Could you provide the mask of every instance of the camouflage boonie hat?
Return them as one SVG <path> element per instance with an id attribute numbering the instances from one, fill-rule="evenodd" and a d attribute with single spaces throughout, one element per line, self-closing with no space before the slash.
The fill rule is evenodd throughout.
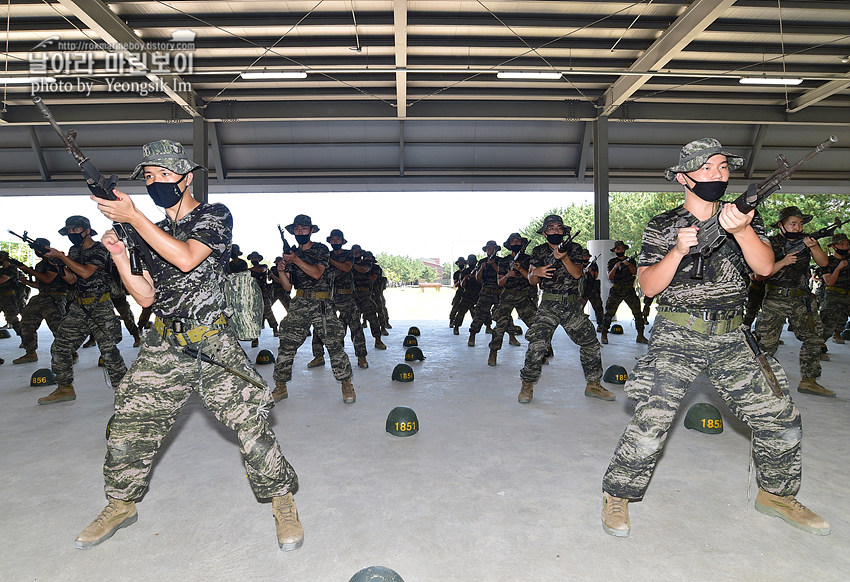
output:
<path id="1" fill-rule="evenodd" d="M 348 242 L 345 238 L 342 231 L 339 229 L 332 229 L 332 230 L 329 235 L 326 239 L 326 242 L 331 243 L 330 239 L 337 236 L 341 238 L 342 240 L 342 244 L 346 244 Z"/>
<path id="2" fill-rule="evenodd" d="M 83 216 L 78 215 L 74 215 L 67 218 L 64 227 L 58 231 L 60 235 L 67 236 L 69 228 L 80 227 L 91 230 L 90 235 L 96 235 L 97 233 L 95 230 L 91 229 L 91 225 L 89 219 Z"/>
<path id="3" fill-rule="evenodd" d="M 503 243 L 506 248 L 510 248 L 510 241 L 515 238 L 520 240 L 520 244 L 523 244 L 522 239 L 524 238 L 518 233 L 514 232 L 509 235 L 504 243 Z"/>
<path id="4" fill-rule="evenodd" d="M 571 227 L 564 225 L 563 218 L 557 215 L 549 215 L 544 218 L 541 228 L 537 230 L 537 233 L 543 235 L 546 228 L 551 224 L 556 223 L 562 225 L 566 234 L 570 233 Z"/>
<path id="5" fill-rule="evenodd" d="M 830 243 L 827 245 L 830 247 L 834 246 L 834 245 L 843 241 L 850 241 L 847 236 L 843 233 L 835 233 L 832 237 Z"/>
<path id="6" fill-rule="evenodd" d="M 455 261 L 455 265 L 459 265 L 467 263 L 465 258 L 461 256 Z"/>
<path id="7" fill-rule="evenodd" d="M 142 148 L 143 160 L 135 167 L 130 179 L 135 179 L 141 176 L 145 166 L 153 166 L 164 167 L 182 176 L 198 169 L 206 170 L 206 168 L 192 161 L 187 155 L 183 146 L 178 142 L 170 140 L 161 140 L 145 144 Z"/>
<path id="8" fill-rule="evenodd" d="M 256 251 L 252 251 L 246 258 L 250 261 L 255 257 L 257 261 L 261 261 L 263 260 L 263 256 Z"/>
<path id="9" fill-rule="evenodd" d="M 615 252 L 615 248 L 619 246 L 623 247 L 627 250 L 631 247 L 625 243 L 625 242 L 621 240 L 616 240 L 612 248 L 610 250 L 611 252 Z"/>
<path id="10" fill-rule="evenodd" d="M 312 228 L 312 233 L 318 232 L 319 228 L 312 223 L 312 219 L 308 215 L 300 214 L 295 217 L 295 218 L 292 224 L 286 226 L 285 228 L 290 234 L 294 234 L 294 226 L 308 226 Z"/>
<path id="11" fill-rule="evenodd" d="M 715 155 L 720 154 L 726 156 L 729 171 L 737 170 L 745 165 L 745 158 L 724 151 L 719 141 L 713 138 L 706 137 L 695 140 L 685 145 L 681 150 L 678 164 L 665 169 L 666 180 L 673 181 L 677 173 L 685 173 L 698 170 L 708 159 Z"/>
<path id="12" fill-rule="evenodd" d="M 50 242 L 48 239 L 44 238 L 36 238 L 33 243 L 37 246 L 49 247 L 50 246 Z"/>
<path id="13" fill-rule="evenodd" d="M 497 244 L 495 240 L 488 240 L 486 244 L 482 247 L 482 251 L 486 251 L 487 248 L 491 246 L 495 247 L 497 253 L 500 249 L 501 251 L 501 246 Z"/>
<path id="14" fill-rule="evenodd" d="M 805 214 L 796 206 L 791 206 L 780 209 L 778 220 L 771 225 L 772 227 L 777 228 L 783 221 L 792 216 L 796 216 L 802 218 L 804 225 L 813 219 L 813 214 Z"/>
<path id="15" fill-rule="evenodd" d="M 477 259 L 476 255 L 472 254 L 469 254 L 467 258 L 467 262 L 472 263 L 477 263 Z"/>

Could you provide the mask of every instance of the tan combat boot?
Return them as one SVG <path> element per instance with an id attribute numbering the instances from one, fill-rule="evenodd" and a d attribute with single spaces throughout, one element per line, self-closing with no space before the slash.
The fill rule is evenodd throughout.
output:
<path id="1" fill-rule="evenodd" d="M 119 529 L 130 526 L 136 522 L 138 517 L 134 501 L 125 501 L 109 498 L 107 506 L 103 509 L 93 522 L 82 531 L 75 540 L 75 548 L 80 549 L 88 549 L 110 538 Z"/>
<path id="2" fill-rule="evenodd" d="M 812 534 L 825 536 L 830 534 L 831 528 L 829 523 L 797 501 L 793 495 L 783 496 L 774 495 L 759 488 L 755 503 L 756 510 L 766 515 L 778 517 L 795 527 Z"/>
<path id="3" fill-rule="evenodd" d="M 474 347 L 475 345 L 475 339 L 476 333 L 471 331 L 469 337 L 468 342 L 468 346 L 470 347 Z"/>
<path id="4" fill-rule="evenodd" d="M 602 344 L 608 344 L 608 336 L 607 332 L 603 331 L 602 333 L 601 331 L 601 340 L 600 340 Z"/>
<path id="5" fill-rule="evenodd" d="M 53 392 L 46 396 L 38 399 L 38 405 L 44 405 L 68 401 L 72 401 L 76 399 L 76 395 L 72 385 L 62 385 L 60 384 Z"/>
<path id="6" fill-rule="evenodd" d="M 832 337 L 834 343 L 839 344 L 845 344 L 845 341 L 841 336 L 839 332 L 835 332 Z"/>
<path id="7" fill-rule="evenodd" d="M 380 337 L 376 337 L 375 340 L 375 347 L 376 349 L 385 350 L 387 349 L 386 345 L 383 343 Z"/>
<path id="8" fill-rule="evenodd" d="M 283 381 L 276 381 L 274 390 L 273 390 L 272 394 L 274 402 L 278 402 L 283 399 L 288 399 L 287 383 Z"/>
<path id="9" fill-rule="evenodd" d="M 259 343 L 258 344 L 258 339 L 253 339 L 251 342 L 251 347 L 254 348 L 258 347 Z"/>
<path id="10" fill-rule="evenodd" d="M 133 347 L 140 347 L 141 343 L 141 338 L 139 333 L 137 331 L 137 333 L 133 335 L 134 340 Z"/>
<path id="11" fill-rule="evenodd" d="M 12 364 L 22 364 L 27 363 L 34 362 L 38 361 L 38 354 L 34 351 L 27 351 L 26 354 L 20 357 L 13 360 Z"/>
<path id="12" fill-rule="evenodd" d="M 835 397 L 836 393 L 824 387 L 817 382 L 816 378 L 808 377 L 803 377 L 797 388 L 798 392 L 827 397 Z"/>
<path id="13" fill-rule="evenodd" d="M 303 528 L 298 516 L 292 493 L 289 493 L 272 499 L 272 503 L 273 515 L 275 520 L 277 537 L 280 549 L 286 551 L 296 550 L 302 546 L 304 537 Z"/>
<path id="14" fill-rule="evenodd" d="M 497 364 L 497 357 L 498 351 L 493 349 L 490 349 L 490 351 L 488 361 L 488 366 L 496 366 Z"/>
<path id="15" fill-rule="evenodd" d="M 615 395 L 602 386 L 599 381 L 588 381 L 586 387 L 584 396 L 596 398 L 608 401 L 612 401 L 615 400 Z"/>
<path id="16" fill-rule="evenodd" d="M 389 333 L 386 328 L 382 327 L 381 327 L 380 331 L 382 336 L 388 336 L 389 334 Z"/>
<path id="17" fill-rule="evenodd" d="M 605 492 L 603 496 L 602 523 L 604 531 L 609 534 L 618 537 L 628 537 L 630 532 L 630 521 L 628 511 L 628 499 L 615 497 Z"/>
<path id="18" fill-rule="evenodd" d="M 341 381 L 341 387 L 343 398 L 343 402 L 347 404 L 356 402 L 356 394 L 354 388 L 350 379 Z"/>
<path id="19" fill-rule="evenodd" d="M 509 334 L 509 345 L 516 346 L 521 346 L 521 344 L 516 338 L 515 334 Z"/>
<path id="20" fill-rule="evenodd" d="M 531 382 L 522 381 L 522 384 L 520 392 L 518 396 L 518 403 L 530 403 L 533 397 L 533 383 Z"/>
<path id="21" fill-rule="evenodd" d="M 459 335 L 459 326 L 454 326 L 453 329 L 453 335 Z"/>
<path id="22" fill-rule="evenodd" d="M 648 344 L 648 340 L 645 336 L 642 331 L 637 333 L 638 334 L 636 338 L 636 343 L 643 344 Z"/>
<path id="23" fill-rule="evenodd" d="M 365 369 L 369 367 L 368 363 L 365 357 L 361 356 L 357 356 L 358 367 Z"/>
<path id="24" fill-rule="evenodd" d="M 319 357 L 315 357 L 307 364 L 307 368 L 312 368 L 316 367 L 323 366 L 325 365 L 325 361 L 323 356 L 317 356 Z"/>

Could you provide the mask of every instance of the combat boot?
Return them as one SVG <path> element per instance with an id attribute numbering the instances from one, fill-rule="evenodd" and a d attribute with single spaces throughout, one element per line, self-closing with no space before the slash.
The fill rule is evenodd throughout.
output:
<path id="1" fill-rule="evenodd" d="M 288 398 L 287 384 L 283 381 L 276 381 L 274 391 L 273 389 L 272 395 L 275 403 Z"/>
<path id="2" fill-rule="evenodd" d="M 608 335 L 606 331 L 602 331 L 604 332 L 601 332 L 601 340 L 600 340 L 602 344 L 608 344 Z"/>
<path id="3" fill-rule="evenodd" d="M 357 359 L 358 367 L 365 369 L 369 367 L 368 363 L 365 357 L 363 356 L 358 356 Z"/>
<path id="4" fill-rule="evenodd" d="M 836 393 L 824 387 L 817 382 L 816 378 L 808 377 L 803 377 L 797 388 L 797 392 L 828 397 L 835 397 Z"/>
<path id="5" fill-rule="evenodd" d="M 496 366 L 497 364 L 497 357 L 498 351 L 493 349 L 490 349 L 490 351 L 488 361 L 488 366 Z"/>
<path id="6" fill-rule="evenodd" d="M 6 361 L 2 358 L 0 358 L 0 365 L 4 364 L 5 362 Z"/>
<path id="7" fill-rule="evenodd" d="M 612 401 L 615 400 L 615 395 L 602 386 L 599 381 L 588 381 L 586 387 L 584 396 L 596 398 L 608 401 Z"/>
<path id="8" fill-rule="evenodd" d="M 485 326 L 485 333 L 490 334 L 494 333 L 490 325 L 486 325 L 488 326 Z"/>
<path id="9" fill-rule="evenodd" d="M 618 537 L 628 537 L 630 532 L 630 521 L 628 511 L 628 500 L 626 499 L 615 497 L 605 492 L 603 496 L 602 522 L 604 531 L 609 534 Z"/>
<path id="10" fill-rule="evenodd" d="M 92 347 L 96 345 L 96 341 L 93 336 L 90 336 L 88 340 L 82 345 L 82 348 L 88 348 Z"/>
<path id="11" fill-rule="evenodd" d="M 518 396 L 518 403 L 530 403 L 533 397 L 533 382 L 522 381 L 521 389 Z"/>
<path id="12" fill-rule="evenodd" d="M 797 501 L 793 495 L 779 496 L 759 489 L 755 502 L 756 510 L 766 515 L 778 517 L 793 526 L 807 532 L 817 535 L 825 536 L 831 534 L 831 528 L 829 523 Z"/>
<path id="13" fill-rule="evenodd" d="M 845 341 L 838 332 L 835 332 L 832 337 L 834 343 L 839 344 L 845 344 Z"/>
<path id="14" fill-rule="evenodd" d="M 125 501 L 109 498 L 107 506 L 103 509 L 93 522 L 82 531 L 75 540 L 75 548 L 80 549 L 88 549 L 110 538 L 119 529 L 124 528 L 136 523 L 138 516 L 134 501 Z"/>
<path id="15" fill-rule="evenodd" d="M 141 338 L 139 332 L 136 332 L 133 336 L 134 340 L 133 347 L 140 347 L 141 343 Z"/>
<path id="16" fill-rule="evenodd" d="M 318 356 L 314 358 L 307 364 L 307 368 L 312 368 L 316 367 L 323 366 L 325 365 L 325 361 L 323 356 Z"/>
<path id="17" fill-rule="evenodd" d="M 355 390 L 352 384 L 351 379 L 341 381 L 341 387 L 343 398 L 343 402 L 347 404 L 356 402 L 356 395 Z"/>
<path id="18" fill-rule="evenodd" d="M 73 364 L 77 363 L 79 359 L 79 355 L 77 351 L 74 351 L 72 355 L 72 364 Z"/>
<path id="19" fill-rule="evenodd" d="M 516 346 L 521 346 L 521 343 L 516 339 L 516 335 L 514 334 L 509 334 L 509 345 Z"/>
<path id="20" fill-rule="evenodd" d="M 382 336 L 388 336 L 389 334 L 389 333 L 386 328 L 382 327 L 380 330 Z"/>
<path id="21" fill-rule="evenodd" d="M 38 361 L 38 354 L 34 351 L 27 351 L 25 355 L 13 360 L 13 364 L 22 364 L 27 363 L 34 362 Z"/>
<path id="22" fill-rule="evenodd" d="M 470 335 L 468 341 L 468 346 L 470 347 L 474 347 L 475 345 L 475 339 L 476 333 L 474 332 L 470 332 Z"/>
<path id="23" fill-rule="evenodd" d="M 303 528 L 299 518 L 292 494 L 288 493 L 282 496 L 272 498 L 272 506 L 276 527 L 276 532 L 280 549 L 286 551 L 296 550 L 302 546 L 304 537 Z"/>
<path id="24" fill-rule="evenodd" d="M 637 336 L 636 339 L 636 343 L 644 344 L 648 344 L 648 340 L 643 333 L 643 331 L 639 331 Z"/>
<path id="25" fill-rule="evenodd" d="M 453 335 L 459 335 L 459 326 L 453 326 Z"/>
<path id="26" fill-rule="evenodd" d="M 72 385 L 62 385 L 60 384 L 53 392 L 46 396 L 38 399 L 38 405 L 44 405 L 68 401 L 72 401 L 76 399 L 76 395 Z"/>
<path id="27" fill-rule="evenodd" d="M 254 348 L 258 347 L 258 339 L 253 339 L 251 342 L 251 347 Z"/>
<path id="28" fill-rule="evenodd" d="M 376 349 L 385 350 L 387 349 L 387 347 L 382 341 L 380 337 L 376 337 L 375 340 L 375 347 Z"/>
<path id="29" fill-rule="evenodd" d="M 388 321 L 385 326 L 386 329 L 392 329 L 392 327 Z"/>
<path id="30" fill-rule="evenodd" d="M 830 356 L 826 353 L 822 353 L 819 355 L 819 359 L 823 361 L 830 361 Z"/>

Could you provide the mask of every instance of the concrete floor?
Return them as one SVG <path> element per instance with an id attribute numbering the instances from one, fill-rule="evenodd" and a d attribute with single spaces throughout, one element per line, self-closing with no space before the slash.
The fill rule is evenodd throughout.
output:
<path id="1" fill-rule="evenodd" d="M 158 456 L 148 493 L 139 505 L 139 522 L 86 552 L 74 549 L 72 540 L 104 507 L 101 468 L 105 449 L 104 430 L 113 404 L 94 348 L 82 350 L 76 373 L 77 401 L 44 407 L 35 401 L 50 390 L 28 386 L 32 371 L 49 364 L 50 332 L 42 327 L 38 364 L 10 365 L 18 354 L 16 337 L 0 341 L 0 394 L 0 529 L 6 540 L 0 551 L 0 581 L 114 580 L 143 581 L 278 580 L 314 582 L 345 582 L 361 568 L 378 564 L 395 569 L 405 581 L 720 580 L 847 580 L 850 567 L 850 500 L 848 440 L 850 347 L 830 344 L 831 362 L 825 362 L 822 383 L 838 392 L 836 400 L 793 393 L 804 419 L 804 480 L 799 499 L 832 522 L 833 535 L 818 538 L 754 511 L 755 483 L 749 480 L 749 431 L 731 417 L 705 380 L 698 380 L 686 398 L 644 502 L 631 504 L 632 534 L 627 540 L 606 535 L 600 526 L 601 478 L 632 409 L 619 386 L 607 386 L 618 395 L 614 403 L 585 398 L 577 349 L 560 330 L 553 341 L 556 356 L 545 369 L 531 405 L 516 402 L 525 347 L 504 346 L 496 368 L 486 366 L 488 335 L 480 334 L 477 348 L 466 347 L 467 335 L 454 336 L 441 320 L 396 320 L 384 353 L 370 348 L 368 370 L 355 369 L 356 405 L 344 405 L 329 367 L 307 370 L 309 347 L 299 350 L 289 396 L 269 415 L 285 454 L 300 476 L 300 492 L 295 496 L 305 531 L 305 545 L 295 553 L 278 551 L 270 504 L 257 502 L 246 479 L 235 438 L 192 398 Z M 705 435 L 682 427 L 685 409 L 698 400 L 713 403 L 723 412 L 726 429 L 721 435 Z M 418 325 L 426 361 L 413 363 L 416 377 L 413 383 L 391 382 L 391 369 L 404 358 L 403 338 L 409 325 Z M 630 370 L 644 347 L 634 343 L 634 325 L 625 320 L 626 333 L 603 348 L 603 365 L 620 364 Z M 402 439 L 384 432 L 386 415 L 395 405 L 414 408 L 422 425 L 418 435 Z M 794 386 L 799 381 L 798 342 L 786 331 L 779 355 Z M 249 356 L 278 344 L 267 328 L 257 349 L 246 348 Z M 120 346 L 128 365 L 137 351 L 126 337 Z M 448 302 L 451 294 L 413 296 L 409 300 Z M 261 374 L 271 382 L 272 366 L 261 366 Z"/>

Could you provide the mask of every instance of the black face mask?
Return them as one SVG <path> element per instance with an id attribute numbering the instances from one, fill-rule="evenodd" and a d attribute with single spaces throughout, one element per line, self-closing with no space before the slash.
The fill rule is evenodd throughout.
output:
<path id="1" fill-rule="evenodd" d="M 790 232 L 786 231 L 783 233 L 786 239 L 791 240 L 798 240 L 804 237 L 806 233 L 802 232 Z"/>
<path id="2" fill-rule="evenodd" d="M 625 256 L 625 252 L 615 252 L 616 256 L 621 258 Z"/>
<path id="3" fill-rule="evenodd" d="M 837 256 L 845 256 L 849 251 L 836 248 L 833 249 L 833 253 Z"/>
<path id="4" fill-rule="evenodd" d="M 70 233 L 67 235 L 72 245 L 76 246 L 81 245 L 85 237 L 82 233 Z"/>
<path id="5" fill-rule="evenodd" d="M 547 234 L 546 237 L 547 243 L 555 245 L 560 244 L 563 240 L 565 235 L 562 233 L 560 234 L 557 233 L 553 234 Z"/>
<path id="6" fill-rule="evenodd" d="M 340 250 L 341 249 L 343 245 L 341 244 L 331 244 L 332 247 L 334 251 Z"/>
<path id="7" fill-rule="evenodd" d="M 156 205 L 166 209 L 174 206 L 179 203 L 185 191 L 180 191 L 179 184 L 186 178 L 185 174 L 178 182 L 172 183 L 154 182 L 146 186 L 148 194 L 150 195 Z"/>
<path id="8" fill-rule="evenodd" d="M 255 266 L 255 267 L 260 265 L 260 261 L 251 261 L 253 266 Z"/>
<path id="9" fill-rule="evenodd" d="M 522 248 L 522 245 L 520 244 L 514 244 L 509 247 L 512 252 L 519 253 Z"/>
<path id="10" fill-rule="evenodd" d="M 311 234 L 306 234 L 308 235 L 295 235 L 295 238 L 299 245 L 309 242 Z"/>
<path id="11" fill-rule="evenodd" d="M 687 188 L 701 199 L 710 202 L 719 200 L 725 193 L 728 182 L 724 181 L 698 182 L 694 180 L 694 186 Z"/>

